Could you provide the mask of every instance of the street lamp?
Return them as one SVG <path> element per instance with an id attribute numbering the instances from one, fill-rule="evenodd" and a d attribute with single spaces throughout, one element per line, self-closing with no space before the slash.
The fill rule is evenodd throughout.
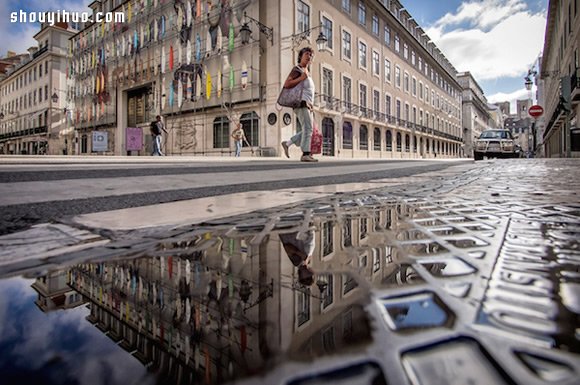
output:
<path id="1" fill-rule="evenodd" d="M 293 49 L 297 48 L 300 44 L 310 36 L 310 32 L 314 30 L 325 27 L 321 24 L 311 28 L 299 33 L 288 36 L 292 41 L 292 47 Z M 316 40 L 317 48 L 319 52 L 323 52 L 326 50 L 326 46 L 328 39 L 321 30 Z"/>
<path id="2" fill-rule="evenodd" d="M 56 92 L 55 91 L 51 97 L 51 99 L 53 103 L 57 103 L 59 99 L 59 98 Z"/>
<path id="3" fill-rule="evenodd" d="M 247 23 L 251 22 L 255 23 L 258 27 L 260 32 L 264 34 L 267 40 L 271 40 L 270 41 L 273 46 L 273 28 L 268 27 L 259 21 L 249 16 L 244 11 L 244 23 L 240 30 L 241 40 L 243 45 L 248 44 L 250 40 L 252 31 Z"/>

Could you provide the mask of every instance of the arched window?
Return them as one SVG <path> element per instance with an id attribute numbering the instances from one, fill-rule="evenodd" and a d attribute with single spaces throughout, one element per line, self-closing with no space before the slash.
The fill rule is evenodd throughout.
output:
<path id="1" fill-rule="evenodd" d="M 249 113 L 245 113 L 241 115 L 240 121 L 244 130 L 246 137 L 251 146 L 259 146 L 259 118 L 257 114 L 253 111 Z"/>
<path id="2" fill-rule="evenodd" d="M 213 148 L 229 148 L 230 144 L 230 122 L 227 116 L 220 116 L 215 118 L 213 124 Z"/>
<path id="3" fill-rule="evenodd" d="M 377 127 L 374 128 L 373 141 L 373 149 L 376 151 L 380 151 L 381 149 L 381 132 L 379 128 Z"/>
<path id="4" fill-rule="evenodd" d="M 405 152 L 410 152 L 410 137 L 407 133 L 405 136 Z"/>
<path id="5" fill-rule="evenodd" d="M 387 130 L 386 133 L 385 145 L 386 144 L 385 150 L 388 151 L 392 151 L 392 135 L 391 130 Z"/>
<path id="6" fill-rule="evenodd" d="M 352 124 L 349 122 L 344 122 L 343 125 L 343 148 L 346 149 L 352 149 L 353 147 L 353 139 Z"/>
<path id="7" fill-rule="evenodd" d="M 415 134 L 413 137 L 413 152 L 417 153 L 417 138 Z"/>
<path id="8" fill-rule="evenodd" d="M 429 139 L 426 139 L 426 153 L 430 153 L 430 143 Z"/>
<path id="9" fill-rule="evenodd" d="M 400 132 L 397 132 L 396 137 L 396 148 L 397 152 L 401 152 L 402 150 L 402 137 Z"/>
<path id="10" fill-rule="evenodd" d="M 359 149 L 362 150 L 368 150 L 368 130 L 366 126 L 365 125 L 361 125 L 360 128 L 360 142 Z"/>

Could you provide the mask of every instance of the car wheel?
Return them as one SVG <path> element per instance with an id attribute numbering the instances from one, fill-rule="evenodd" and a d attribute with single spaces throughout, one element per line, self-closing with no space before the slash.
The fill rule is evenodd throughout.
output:
<path id="1" fill-rule="evenodd" d="M 479 153 L 475 152 L 474 155 L 474 160 L 477 161 L 481 160 L 483 159 L 483 155 Z"/>

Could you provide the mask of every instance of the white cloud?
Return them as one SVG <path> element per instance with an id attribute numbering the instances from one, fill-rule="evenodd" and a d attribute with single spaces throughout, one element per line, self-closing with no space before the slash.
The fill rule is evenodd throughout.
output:
<path id="1" fill-rule="evenodd" d="M 427 29 L 427 33 L 458 71 L 470 71 L 477 80 L 485 80 L 503 77 L 514 77 L 526 72 L 537 57 L 543 47 L 546 18 L 544 14 L 533 14 L 527 10 L 527 5 L 521 0 L 486 0 L 478 2 L 468 2 L 461 5 L 455 14 L 447 14 L 437 21 L 433 27 Z"/>
<path id="2" fill-rule="evenodd" d="M 517 109 L 516 104 L 517 100 L 528 99 L 530 96 L 530 91 L 528 91 L 524 88 L 508 93 L 504 93 L 500 92 L 487 96 L 486 97 L 489 103 L 505 102 L 506 101 L 510 102 L 511 114 L 516 113 Z M 535 90 L 531 91 L 535 93 Z"/>

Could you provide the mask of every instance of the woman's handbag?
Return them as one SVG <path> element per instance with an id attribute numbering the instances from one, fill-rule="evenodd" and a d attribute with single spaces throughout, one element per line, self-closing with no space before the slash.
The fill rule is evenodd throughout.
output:
<path id="1" fill-rule="evenodd" d="M 302 101 L 302 97 L 304 89 L 304 82 L 302 81 L 292 88 L 285 88 L 283 87 L 278 98 L 277 103 L 281 106 L 293 108 L 297 108 L 301 107 Z"/>
<path id="2" fill-rule="evenodd" d="M 277 103 L 281 106 L 293 108 L 297 108 L 301 107 L 303 90 L 304 90 L 304 83 L 300 82 L 299 84 L 292 88 L 282 88 L 282 89 L 278 98 Z"/>

